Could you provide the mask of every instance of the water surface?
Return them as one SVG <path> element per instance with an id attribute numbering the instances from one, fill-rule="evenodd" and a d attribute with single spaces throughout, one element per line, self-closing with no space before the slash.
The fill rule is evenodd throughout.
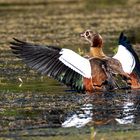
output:
<path id="1" fill-rule="evenodd" d="M 0 0 L 0 81 L 0 115 L 1 119 L 0 124 L 0 135 L 1 139 L 47 139 L 76 139 L 94 139 L 95 136 L 98 139 L 139 139 L 140 117 L 139 118 L 140 108 L 140 90 L 123 90 L 119 91 L 94 93 L 93 95 L 80 94 L 73 91 L 63 85 L 52 79 L 37 73 L 30 69 L 12 54 L 8 44 L 12 39 L 14 37 L 39 44 L 57 45 L 57 46 L 69 48 L 81 54 L 87 53 L 89 44 L 79 37 L 79 33 L 87 29 L 89 29 L 100 32 L 104 39 L 104 51 L 111 57 L 117 48 L 119 34 L 123 30 L 128 35 L 139 55 L 139 44 L 140 40 L 139 35 L 140 24 L 139 15 L 140 5 L 139 0 L 122 2 L 123 1 L 113 1 L 110 6 L 107 0 L 102 0 L 101 2 L 88 0 L 87 1 L 81 0 L 76 1 L 72 0 L 62 1 L 64 0 L 55 0 L 49 1 L 42 0 L 28 1 L 8 0 L 6 1 Z"/>

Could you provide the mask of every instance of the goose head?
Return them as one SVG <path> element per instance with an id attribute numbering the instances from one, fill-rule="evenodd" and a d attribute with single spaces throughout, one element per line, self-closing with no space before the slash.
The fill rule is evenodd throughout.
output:
<path id="1" fill-rule="evenodd" d="M 94 32 L 90 30 L 87 30 L 79 35 L 81 35 L 81 37 L 83 37 L 90 43 L 91 47 L 100 47 L 98 48 L 102 47 L 103 43 L 103 40 L 100 34 L 98 33 L 94 33 Z"/>

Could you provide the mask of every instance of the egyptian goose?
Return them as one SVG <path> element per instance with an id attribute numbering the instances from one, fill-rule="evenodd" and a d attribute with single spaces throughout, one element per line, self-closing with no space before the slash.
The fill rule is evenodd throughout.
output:
<path id="1" fill-rule="evenodd" d="M 96 33 L 94 33 L 90 30 L 87 30 L 83 33 L 81 33 L 81 36 L 85 38 L 89 43 L 90 41 L 90 52 L 89 57 L 94 57 L 98 58 L 107 59 L 113 62 L 114 61 L 118 60 L 118 65 L 122 65 L 123 71 L 128 74 L 129 74 L 131 81 L 130 79 L 131 88 L 140 88 L 140 62 L 138 56 L 134 50 L 127 37 L 122 33 L 120 35 L 119 40 L 119 44 L 117 53 L 111 58 L 112 57 L 107 57 L 104 53 L 102 49 L 103 47 L 103 40 L 100 34 Z M 118 66 L 116 65 L 115 65 L 113 66 Z"/>
<path id="2" fill-rule="evenodd" d="M 124 79 L 129 79 L 129 75 L 125 74 L 121 66 L 115 58 L 113 62 L 110 58 L 109 60 L 103 59 L 97 57 L 88 59 L 81 56 L 73 51 L 69 49 L 56 47 L 54 46 L 43 46 L 30 43 L 18 40 L 19 39 L 14 39 L 10 46 L 12 50 L 13 53 L 18 57 L 22 59 L 29 67 L 34 69 L 43 74 L 45 74 L 56 79 L 62 83 L 63 83 L 68 86 L 69 86 L 79 92 L 90 93 L 92 93 L 97 90 L 106 90 L 122 88 L 124 87 L 116 79 L 116 75 L 120 75 L 122 81 Z M 98 44 L 98 38 L 96 41 L 96 36 L 94 36 L 95 40 L 94 44 Z M 123 82 L 128 88 L 127 81 L 127 80 Z"/>

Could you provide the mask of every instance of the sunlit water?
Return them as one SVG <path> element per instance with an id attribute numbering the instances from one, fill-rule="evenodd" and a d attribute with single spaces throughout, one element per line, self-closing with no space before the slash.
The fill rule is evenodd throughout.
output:
<path id="1" fill-rule="evenodd" d="M 24 85 L 16 85 L 18 90 L 1 90 L 0 99 L 0 115 L 1 119 L 0 124 L 0 136 L 37 136 L 44 136 L 65 135 L 67 129 L 72 127 L 74 130 L 66 133 L 72 134 L 71 133 L 76 130 L 74 128 L 82 129 L 83 133 L 90 133 L 90 128 L 93 127 L 99 132 L 111 130 L 116 131 L 137 130 L 140 125 L 140 93 L 138 90 L 132 91 L 128 91 L 104 92 L 95 93 L 92 95 L 80 94 L 70 90 L 62 85 L 50 85 L 48 90 L 44 91 L 41 87 L 38 91 L 34 89 L 34 86 L 28 84 L 28 88 L 22 88 L 27 85 L 22 84 Z M 36 86 L 44 87 L 44 84 L 36 84 Z M 37 131 L 41 129 L 43 131 Z M 29 133 L 24 133 L 24 131 L 27 132 Z M 55 132 L 57 128 L 57 133 Z"/>
<path id="2" fill-rule="evenodd" d="M 79 38 L 79 33 L 87 29 L 97 30 L 102 34 L 105 39 L 105 51 L 110 54 L 114 50 L 113 45 L 118 46 L 116 41 L 119 35 L 120 31 L 125 30 L 138 36 L 139 22 L 139 6 L 137 3 L 130 11 L 125 8 L 118 7 L 120 4 L 113 8 L 114 12 L 111 12 L 113 7 L 96 3 L 97 7 L 92 8 L 90 3 L 84 1 L 58 2 L 47 2 L 43 0 L 28 4 L 28 1 L 22 4 L 14 0 L 13 3 L 5 3 L 0 1 L 0 19 L 0 69 L 0 137 L 18 137 L 51 136 L 57 136 L 82 135 L 91 134 L 93 127 L 96 132 L 103 132 L 107 133 L 111 131 L 115 132 L 118 131 L 139 130 L 140 124 L 140 90 L 123 90 L 119 91 L 94 93 L 91 95 L 77 93 L 64 86 L 52 79 L 34 72 L 28 68 L 12 54 L 9 48 L 9 43 L 13 37 L 31 41 L 40 44 L 54 44 L 61 47 L 66 47 L 74 50 L 78 52 L 78 47 L 85 51 L 86 53 L 88 44 L 83 40 Z M 139 38 L 133 39 L 138 42 Z M 113 47 L 107 48 L 110 44 Z M 126 26 L 128 22 L 132 23 Z"/>

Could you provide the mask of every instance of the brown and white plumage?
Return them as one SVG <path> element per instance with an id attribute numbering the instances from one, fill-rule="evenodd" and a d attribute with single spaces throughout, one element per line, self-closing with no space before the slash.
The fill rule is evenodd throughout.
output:
<path id="1" fill-rule="evenodd" d="M 120 68 L 116 71 L 112 66 L 109 66 L 113 63 L 109 60 L 98 58 L 91 57 L 90 59 L 87 59 L 81 56 L 73 51 L 69 49 L 61 48 L 53 46 L 47 46 L 37 45 L 30 43 L 18 40 L 19 39 L 14 39 L 14 40 L 11 44 L 11 48 L 13 53 L 18 57 L 22 59 L 24 63 L 25 63 L 31 68 L 39 72 L 40 73 L 50 76 L 78 91 L 79 92 L 86 92 L 91 93 L 98 89 L 100 90 L 104 90 L 122 88 L 122 86 L 117 82 L 116 78 L 116 74 L 118 74 L 128 79 L 128 75 L 123 73 Z M 98 40 L 95 36 L 95 44 L 98 44 Z M 127 81 L 126 84 L 127 86 Z"/>
<path id="2" fill-rule="evenodd" d="M 90 50 L 90 57 L 97 57 L 103 59 L 109 60 L 112 64 L 108 64 L 113 68 L 114 71 L 115 69 L 119 72 L 120 71 L 124 73 L 125 74 L 129 75 L 131 81 L 130 81 L 132 89 L 133 88 L 140 88 L 140 62 L 138 57 L 132 46 L 126 36 L 125 37 L 123 33 L 120 34 L 119 40 L 119 44 L 117 53 L 113 57 L 109 57 L 105 55 L 102 49 L 103 47 L 103 40 L 100 34 L 96 33 L 95 34 L 91 31 L 90 30 L 86 30 L 85 32 L 80 35 L 85 38 L 91 45 Z M 95 37 L 96 35 L 96 39 Z M 94 43 L 95 42 L 97 43 Z"/>

